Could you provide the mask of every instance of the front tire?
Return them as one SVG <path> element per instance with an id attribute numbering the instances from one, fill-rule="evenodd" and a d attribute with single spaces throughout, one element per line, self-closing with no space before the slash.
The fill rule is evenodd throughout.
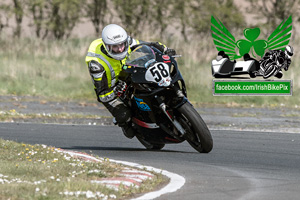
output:
<path id="1" fill-rule="evenodd" d="M 263 78 L 266 79 L 270 77 L 275 73 L 276 69 L 275 65 L 270 65 L 265 71 L 263 75 Z"/>
<path id="2" fill-rule="evenodd" d="M 277 71 L 279 72 L 274 76 L 280 79 L 282 78 L 283 74 L 281 71 Z"/>
<path id="3" fill-rule="evenodd" d="M 179 107 L 178 110 L 181 115 L 179 121 L 181 125 L 182 125 L 186 132 L 185 137 L 186 135 L 186 139 L 191 146 L 196 150 L 201 153 L 208 153 L 212 150 L 213 146 L 213 140 L 210 132 L 207 126 L 199 114 L 192 105 L 188 102 Z"/>

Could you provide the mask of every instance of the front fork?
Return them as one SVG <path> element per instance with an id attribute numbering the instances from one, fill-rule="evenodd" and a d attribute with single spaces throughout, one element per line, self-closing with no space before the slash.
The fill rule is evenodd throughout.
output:
<path id="1" fill-rule="evenodd" d="M 168 118 L 170 121 L 174 126 L 181 134 L 181 136 L 185 134 L 185 130 L 184 129 L 176 119 L 172 119 L 168 112 L 167 112 L 165 103 L 161 103 L 159 106 L 160 108 Z"/>
<path id="2" fill-rule="evenodd" d="M 171 131 L 168 129 L 169 130 L 164 130 L 173 136 L 177 138 L 179 136 L 179 137 L 183 137 L 186 132 L 184 128 L 181 125 L 175 118 L 173 119 L 167 111 L 167 107 L 165 103 L 164 103 L 160 97 L 156 96 L 155 97 L 159 103 L 159 107 L 167 117 L 176 129 L 178 132 L 175 132 L 176 133 L 177 133 L 176 135 Z M 174 107 L 177 108 L 181 106 L 188 101 L 187 99 L 179 88 L 173 85 L 173 89 L 174 89 L 178 98 L 183 99 Z M 165 127 L 160 126 L 164 129 L 167 127 Z M 178 133 L 179 132 L 180 133 L 179 135 Z"/>

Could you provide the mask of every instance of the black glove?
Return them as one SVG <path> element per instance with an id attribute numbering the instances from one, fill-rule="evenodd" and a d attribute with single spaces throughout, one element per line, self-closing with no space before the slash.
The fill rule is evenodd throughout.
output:
<path id="1" fill-rule="evenodd" d="M 151 46 L 152 46 L 158 49 L 159 51 L 164 52 L 165 49 L 168 49 L 164 46 L 166 45 L 163 45 L 158 42 L 153 42 L 149 43 L 150 45 Z"/>
<path id="2" fill-rule="evenodd" d="M 113 89 L 114 93 L 119 97 L 123 95 L 125 92 L 127 88 L 127 86 L 126 82 L 119 80 L 117 84 Z"/>
<path id="3" fill-rule="evenodd" d="M 172 56 L 176 55 L 176 51 L 173 49 L 167 48 L 164 52 L 164 54 L 166 54 L 170 56 Z"/>

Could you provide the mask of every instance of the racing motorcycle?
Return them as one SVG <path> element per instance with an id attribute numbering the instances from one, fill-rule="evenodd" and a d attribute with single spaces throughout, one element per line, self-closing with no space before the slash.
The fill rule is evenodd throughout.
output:
<path id="1" fill-rule="evenodd" d="M 292 47 L 288 45 L 284 51 L 280 50 L 271 50 L 267 52 L 259 62 L 260 66 L 260 69 L 257 74 L 258 76 L 261 75 L 262 77 L 266 79 L 274 75 L 274 76 L 278 78 L 282 78 L 283 74 L 282 72 L 283 68 L 286 72 L 287 71 L 291 63 L 291 56 L 293 56 L 293 49 Z"/>
<path id="2" fill-rule="evenodd" d="M 135 129 L 137 138 L 147 149 L 158 150 L 162 149 L 166 144 L 175 143 L 180 143 L 186 140 L 196 150 L 201 153 L 207 153 L 211 151 L 213 147 L 213 140 L 210 132 L 207 126 L 201 117 L 187 98 L 187 93 L 185 83 L 175 60 L 176 55 L 172 56 L 164 54 L 159 50 L 151 45 L 140 44 L 131 48 L 131 52 L 128 57 L 120 75 L 120 80 L 127 82 L 127 88 L 124 94 L 120 98 L 127 106 L 131 108 L 132 114 L 132 127 Z"/>

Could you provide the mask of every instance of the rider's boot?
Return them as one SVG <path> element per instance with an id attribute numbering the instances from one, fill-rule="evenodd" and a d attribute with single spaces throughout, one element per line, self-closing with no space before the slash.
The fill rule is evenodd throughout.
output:
<path id="1" fill-rule="evenodd" d="M 130 121 L 129 123 L 118 123 L 115 118 L 113 118 L 113 122 L 114 124 L 119 126 L 119 128 L 120 126 L 124 134 L 127 138 L 131 139 L 136 135 L 135 132 L 135 131 L 131 125 Z"/>
<path id="2" fill-rule="evenodd" d="M 136 135 L 135 132 L 135 131 L 132 126 L 127 126 L 129 125 L 122 127 L 121 127 L 124 134 L 127 138 L 131 139 Z"/>

